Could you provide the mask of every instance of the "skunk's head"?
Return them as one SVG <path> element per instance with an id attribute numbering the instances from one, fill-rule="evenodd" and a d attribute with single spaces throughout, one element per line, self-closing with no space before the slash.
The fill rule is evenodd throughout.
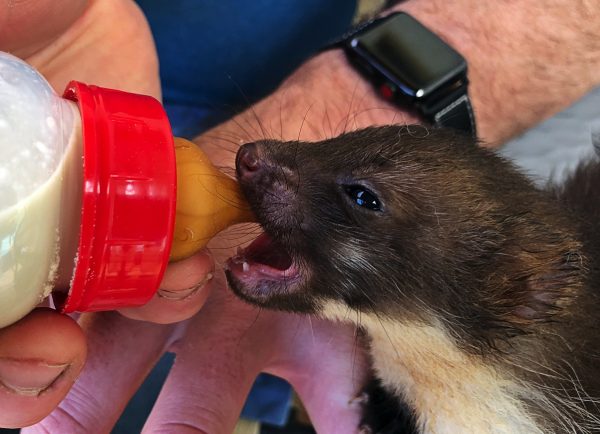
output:
<path id="1" fill-rule="evenodd" d="M 429 129 L 418 126 L 389 126 L 361 130 L 317 143 L 264 141 L 242 145 L 237 156 L 237 178 L 265 233 L 228 263 L 227 278 L 233 290 L 244 299 L 264 307 L 317 314 L 331 301 L 342 305 L 350 312 L 372 314 L 398 321 L 445 322 L 460 332 L 486 341 L 523 332 L 529 324 L 543 321 L 560 312 L 561 305 L 580 282 L 581 257 L 578 243 L 562 229 L 564 220 L 556 214 L 551 202 L 505 160 L 478 146 L 473 140 L 451 130 Z"/>

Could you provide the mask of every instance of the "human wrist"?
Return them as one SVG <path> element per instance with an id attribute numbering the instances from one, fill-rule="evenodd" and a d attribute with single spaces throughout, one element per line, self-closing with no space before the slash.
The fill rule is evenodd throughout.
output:
<path id="1" fill-rule="evenodd" d="M 420 121 L 416 115 L 391 104 L 376 95 L 370 83 L 360 76 L 350 65 L 341 49 L 331 49 L 318 55 L 308 61 L 285 81 L 276 91 L 244 112 L 195 139 L 216 164 L 226 170 L 233 167 L 235 153 L 240 144 L 263 139 L 316 141 L 334 137 L 344 132 L 375 125 L 381 125 L 393 123 L 416 123 Z"/>
<path id="2" fill-rule="evenodd" d="M 299 108 L 308 106 L 313 113 L 308 126 L 304 120 L 302 136 L 304 140 L 319 140 L 338 135 L 344 132 L 375 125 L 394 123 L 420 123 L 418 115 L 407 108 L 402 108 L 385 100 L 378 95 L 370 82 L 358 73 L 351 65 L 341 49 L 332 49 L 323 52 L 309 61 L 285 82 L 281 89 L 282 95 L 288 95 L 287 99 L 292 105 L 301 100 Z M 297 115 L 304 115 L 303 111 L 298 111 Z"/>

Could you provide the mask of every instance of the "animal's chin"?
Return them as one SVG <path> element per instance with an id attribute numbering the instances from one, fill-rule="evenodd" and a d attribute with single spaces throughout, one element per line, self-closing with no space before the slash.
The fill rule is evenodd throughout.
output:
<path id="1" fill-rule="evenodd" d="M 267 304 L 274 297 L 289 295 L 298 292 L 305 279 L 298 264 L 294 261 L 285 248 L 264 232 L 245 249 L 240 249 L 236 255 L 228 260 L 226 267 L 226 275 L 231 288 L 241 297 L 251 302 L 259 304 Z"/>

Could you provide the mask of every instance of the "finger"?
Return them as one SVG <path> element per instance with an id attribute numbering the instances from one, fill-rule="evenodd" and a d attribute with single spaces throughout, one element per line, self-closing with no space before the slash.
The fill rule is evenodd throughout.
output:
<path id="1" fill-rule="evenodd" d="M 285 378 L 293 385 L 304 405 L 317 432 L 321 434 L 342 434 L 358 432 L 362 409 L 359 397 L 366 381 L 368 370 L 368 362 L 354 327 L 346 324 L 335 323 L 306 316 L 287 319 L 288 327 L 282 328 L 285 332 L 281 337 L 282 341 L 280 353 L 284 356 L 275 361 L 269 371 L 274 374 Z"/>
<path id="2" fill-rule="evenodd" d="M 71 24 L 66 26 L 47 44 L 24 58 L 31 65 L 39 71 L 58 92 L 62 92 L 69 81 L 75 80 L 100 86 L 153 96 L 159 99 L 161 94 L 158 76 L 158 61 L 150 29 L 143 13 L 134 1 L 110 0 L 79 0 L 87 8 Z M 42 0 L 49 3 L 52 10 L 46 14 L 52 19 L 57 18 L 53 15 L 64 12 L 54 1 Z M 17 2 L 37 5 L 37 1 Z M 61 0 L 61 3 L 74 2 L 78 0 Z M 102 68 L 106 64 L 111 64 L 111 68 Z M 120 26 L 113 26 L 116 21 Z"/>
<path id="3" fill-rule="evenodd" d="M 69 393 L 56 410 L 38 424 L 22 432 L 25 433 L 53 433 L 90 434 L 110 432 L 126 405 L 164 350 L 169 341 L 174 326 L 163 326 L 127 319 L 116 313 L 108 313 L 84 315 L 80 322 L 87 335 L 90 349 L 86 365 L 80 377 Z"/>
<path id="4" fill-rule="evenodd" d="M 262 312 L 257 320 L 257 310 L 228 295 L 219 287 L 211 297 L 202 311 L 192 319 L 184 337 L 178 347 L 177 358 L 144 429 L 143 433 L 193 433 L 230 434 L 233 430 L 246 397 L 260 369 L 271 356 L 269 340 L 270 323 L 265 321 Z M 264 316 L 272 315 L 265 311 Z"/>
<path id="5" fill-rule="evenodd" d="M 86 355 L 85 337 L 76 322 L 49 309 L 37 309 L 26 317 L 10 326 L 0 330 L 0 427 L 20 427 L 30 425 L 38 421 L 52 411 L 64 397 L 82 369 Z"/>
<path id="6" fill-rule="evenodd" d="M 0 50 L 10 52 L 20 57 L 28 56 L 48 44 L 68 29 L 84 11 L 88 2 L 84 0 L 38 0 L 34 2 L 30 1 L 9 2 L 4 6 L 0 8 Z"/>
<path id="7" fill-rule="evenodd" d="M 203 251 L 185 260 L 170 264 L 166 272 L 157 294 L 143 307 L 123 309 L 119 311 L 124 315 L 133 319 L 140 319 L 162 324 L 172 323 L 188 319 L 198 312 L 205 302 L 213 287 L 214 265 L 212 258 L 207 251 Z"/>

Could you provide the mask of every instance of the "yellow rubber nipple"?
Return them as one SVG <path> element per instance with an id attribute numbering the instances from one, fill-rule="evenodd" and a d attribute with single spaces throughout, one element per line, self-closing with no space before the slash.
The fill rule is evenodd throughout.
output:
<path id="1" fill-rule="evenodd" d="M 193 254 L 205 246 L 211 238 L 224 229 L 236 223 L 253 222 L 255 218 L 243 196 L 236 181 L 215 168 L 206 155 L 192 142 L 179 138 L 174 138 L 175 146 L 177 170 L 177 194 L 175 228 L 171 253 L 171 261 L 183 259 Z"/>

